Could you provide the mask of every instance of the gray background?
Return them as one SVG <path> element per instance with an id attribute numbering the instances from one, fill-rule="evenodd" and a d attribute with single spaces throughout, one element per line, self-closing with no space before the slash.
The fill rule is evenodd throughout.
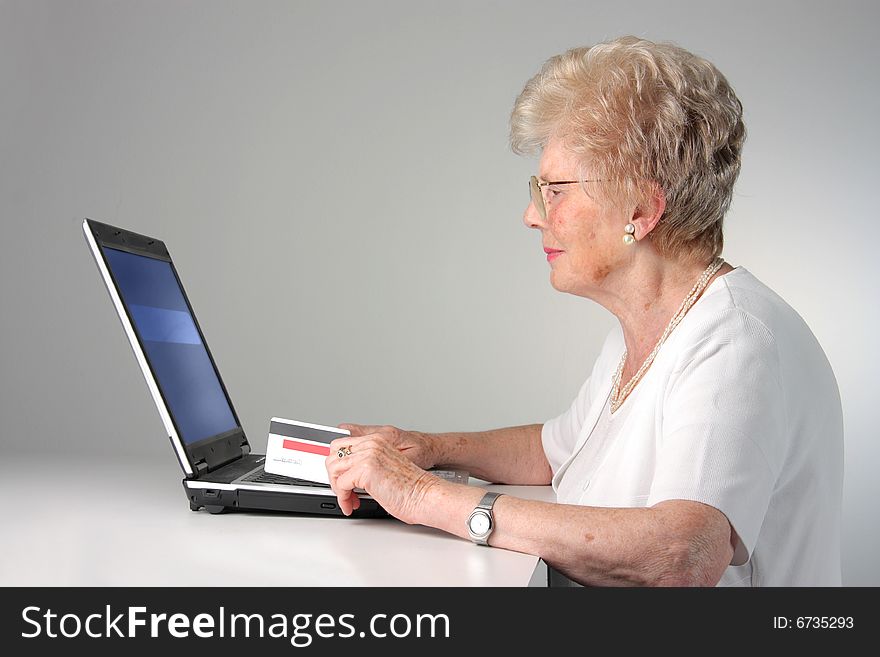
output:
<path id="1" fill-rule="evenodd" d="M 879 360 L 875 337 L 880 267 L 874 255 L 878 175 L 877 4 L 873 2 L 129 2 L 0 1 L 0 208 L 4 242 L 0 262 L 0 411 L 4 452 L 31 459 L 64 460 L 74 453 L 173 461 L 162 426 L 81 235 L 80 220 L 86 216 L 163 238 L 168 243 L 250 439 L 261 451 L 272 414 L 322 423 L 379 422 L 426 430 L 473 430 L 546 420 L 568 407 L 614 319 L 594 303 L 553 291 L 538 234 L 520 223 L 535 162 L 513 156 L 507 146 L 507 121 L 514 97 L 546 58 L 566 49 L 629 33 L 674 42 L 709 58 L 727 75 L 744 103 L 749 134 L 742 173 L 726 227 L 728 261 L 747 267 L 800 311 L 823 344 L 839 379 L 846 421 L 844 583 L 880 585 L 876 415 Z"/>

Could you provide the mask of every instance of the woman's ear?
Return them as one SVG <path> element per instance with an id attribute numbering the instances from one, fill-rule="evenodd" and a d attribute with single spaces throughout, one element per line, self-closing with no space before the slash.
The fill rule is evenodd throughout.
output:
<path id="1" fill-rule="evenodd" d="M 665 194 L 662 188 L 658 183 L 654 182 L 651 186 L 650 191 L 645 201 L 636 207 L 630 220 L 635 227 L 635 233 L 636 239 L 641 240 L 650 234 L 665 213 L 666 205 L 666 199 Z"/>

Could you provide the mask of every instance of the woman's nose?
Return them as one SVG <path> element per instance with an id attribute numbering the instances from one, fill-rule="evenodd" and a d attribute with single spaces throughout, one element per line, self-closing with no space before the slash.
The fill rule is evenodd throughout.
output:
<path id="1" fill-rule="evenodd" d="M 534 203 L 530 201 L 523 215 L 523 222 L 526 227 L 531 228 L 539 229 L 543 227 L 543 220 Z"/>

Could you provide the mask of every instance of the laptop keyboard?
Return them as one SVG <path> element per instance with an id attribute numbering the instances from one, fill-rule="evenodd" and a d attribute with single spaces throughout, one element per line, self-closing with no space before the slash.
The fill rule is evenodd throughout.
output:
<path id="1" fill-rule="evenodd" d="M 242 482 L 304 486 L 323 488 L 329 488 L 328 484 L 299 479 L 265 472 L 262 468 L 242 478 Z"/>

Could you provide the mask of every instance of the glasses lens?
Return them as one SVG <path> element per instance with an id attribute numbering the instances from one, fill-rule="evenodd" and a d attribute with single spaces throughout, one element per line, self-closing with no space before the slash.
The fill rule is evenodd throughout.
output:
<path id="1" fill-rule="evenodd" d="M 530 189 L 531 199 L 533 204 L 542 218 L 542 219 L 546 219 L 546 212 L 544 204 L 543 195 L 536 176 L 531 176 L 530 181 Z"/>

